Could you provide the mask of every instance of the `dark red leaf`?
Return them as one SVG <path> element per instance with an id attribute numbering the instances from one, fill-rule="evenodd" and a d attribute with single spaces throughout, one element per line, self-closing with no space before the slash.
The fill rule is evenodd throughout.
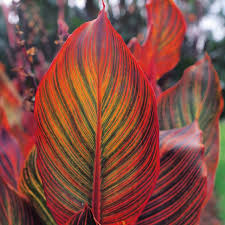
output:
<path id="1" fill-rule="evenodd" d="M 207 166 L 208 176 L 208 193 L 207 197 L 210 198 L 213 189 L 216 170 L 218 164 L 219 152 L 219 120 L 223 107 L 223 101 L 221 87 L 219 78 L 214 68 L 208 55 L 206 53 L 205 57 L 194 65 L 188 68 L 184 73 L 181 80 L 174 86 L 161 94 L 158 99 L 158 112 L 160 129 L 164 130 L 182 127 L 191 123 L 195 120 L 198 121 L 200 128 L 203 132 L 203 142 L 205 146 L 205 161 Z"/>
<path id="2" fill-rule="evenodd" d="M 0 129 L 0 176 L 9 184 L 14 188 L 17 189 L 17 185 L 20 174 L 21 169 L 22 169 L 24 158 L 20 150 L 20 148 L 16 140 L 10 135 L 8 131 L 4 129 Z"/>
<path id="3" fill-rule="evenodd" d="M 200 214 L 206 197 L 207 189 L 207 171 L 204 160 L 204 147 L 201 141 L 201 132 L 198 127 L 197 122 L 194 122 L 193 124 L 183 128 L 164 131 L 160 132 L 160 174 L 154 191 L 138 221 L 138 225 L 181 225 L 195 225 L 199 224 Z"/>
<path id="4" fill-rule="evenodd" d="M 22 196 L 5 183 L 5 182 L 0 176 L 0 197 L 1 195 L 0 202 L 0 224 L 5 225 L 41 225 L 43 224 L 28 201 Z"/>

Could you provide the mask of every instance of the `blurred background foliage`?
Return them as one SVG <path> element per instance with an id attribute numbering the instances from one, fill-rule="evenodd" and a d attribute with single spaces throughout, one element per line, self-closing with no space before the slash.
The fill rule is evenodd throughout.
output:
<path id="1" fill-rule="evenodd" d="M 102 7 L 100 0 L 0 0 L 0 66 L 4 66 L 7 73 L 11 79 L 19 76 L 22 84 L 21 93 L 23 97 L 27 94 L 27 88 L 36 88 L 39 81 L 47 69 L 63 43 L 71 32 L 83 23 L 95 18 Z M 181 76 L 186 68 L 193 64 L 204 55 L 207 50 L 219 75 L 224 95 L 225 93 L 225 0 L 174 0 L 182 11 L 185 17 L 188 27 L 181 53 L 181 60 L 174 70 L 171 71 L 165 76 L 159 82 L 164 90 L 174 84 Z M 143 42 L 146 30 L 146 17 L 145 6 L 146 0 L 105 0 L 106 5 L 109 18 L 114 27 L 122 36 L 127 44 L 132 37 L 136 36 L 140 42 Z M 225 204 L 224 189 L 225 173 L 224 169 L 225 157 L 225 151 L 223 143 L 225 144 L 225 123 L 221 121 L 221 152 L 220 163 L 217 175 L 216 185 L 217 195 L 219 199 L 218 203 L 221 217 L 225 220 Z"/>

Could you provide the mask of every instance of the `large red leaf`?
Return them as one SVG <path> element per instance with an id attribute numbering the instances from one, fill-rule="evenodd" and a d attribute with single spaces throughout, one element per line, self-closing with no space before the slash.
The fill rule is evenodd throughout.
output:
<path id="1" fill-rule="evenodd" d="M 201 131 L 199 130 L 197 122 L 183 128 L 164 131 L 160 132 L 160 174 L 155 189 L 142 214 L 139 218 L 138 225 L 191 225 L 195 225 L 199 224 L 200 214 L 206 197 L 207 189 L 207 169 L 205 168 L 204 155 L 204 147 L 201 142 Z"/>
<path id="2" fill-rule="evenodd" d="M 192 123 L 192 121 L 197 120 L 199 124 L 200 128 L 203 132 L 203 142 L 205 146 L 205 157 L 208 173 L 208 198 L 209 198 L 213 189 L 216 170 L 218 162 L 219 152 L 219 119 L 223 106 L 223 102 L 221 90 L 220 81 L 208 55 L 205 55 L 205 57 L 194 65 L 189 68 L 185 71 L 181 80 L 177 84 L 160 95 L 158 101 L 158 110 L 160 129 L 163 130 L 182 127 L 188 124 Z"/>
<path id="3" fill-rule="evenodd" d="M 96 20 L 86 23 L 76 30 L 67 40 L 42 81 L 37 91 L 35 107 L 35 117 L 37 121 L 37 142 L 38 154 L 37 161 L 44 188 L 48 206 L 58 224 L 63 224 L 72 216 L 83 208 L 86 203 L 92 208 L 95 218 L 102 224 L 115 224 L 122 221 L 129 224 L 134 224 L 138 216 L 149 199 L 158 175 L 159 158 L 158 153 L 158 123 L 155 97 L 153 91 L 143 73 L 120 36 L 112 27 L 103 10 Z"/>
<path id="4" fill-rule="evenodd" d="M 161 78 L 164 74 L 174 68 L 178 62 L 180 57 L 180 50 L 184 37 L 186 29 L 186 24 L 183 16 L 180 10 L 178 9 L 173 0 L 148 0 L 146 5 L 148 17 L 147 24 L 147 35 L 145 41 L 142 46 L 141 46 L 136 38 L 133 38 L 128 45 L 130 49 L 144 70 L 147 74 L 149 80 L 153 80 Z"/>
<path id="5" fill-rule="evenodd" d="M 16 192 L 9 186 L 6 184 L 4 180 L 0 177 L 0 197 L 1 195 L 0 202 L 0 224 L 5 225 L 41 225 L 43 224 L 28 201 L 22 196 Z"/>

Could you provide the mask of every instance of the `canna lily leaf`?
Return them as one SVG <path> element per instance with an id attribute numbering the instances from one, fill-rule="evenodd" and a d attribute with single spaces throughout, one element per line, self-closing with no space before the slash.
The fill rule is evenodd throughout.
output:
<path id="1" fill-rule="evenodd" d="M 200 214 L 206 197 L 207 189 L 207 171 L 204 160 L 204 146 L 201 142 L 201 132 L 196 121 L 190 125 L 183 128 L 164 131 L 160 131 L 160 174 L 154 191 L 137 223 L 139 225 L 167 225 L 165 224 L 173 225 L 177 224 L 188 225 L 195 225 L 199 224 Z"/>
<path id="2" fill-rule="evenodd" d="M 12 137 L 8 131 L 2 128 L 1 130 L 0 128 L 0 175 L 5 182 L 9 185 L 15 189 L 17 189 L 18 179 L 19 181 L 20 172 L 22 168 L 24 160 L 23 155 L 21 154 L 19 146 L 16 140 Z"/>
<path id="3" fill-rule="evenodd" d="M 37 215 L 32 207 L 26 199 L 22 196 L 16 192 L 9 186 L 6 184 L 4 180 L 0 177 L 0 211 L 1 224 L 6 225 L 37 225 L 35 224 L 41 225 L 43 224 L 40 219 Z"/>
<path id="4" fill-rule="evenodd" d="M 35 118 L 37 122 L 37 148 L 38 152 L 37 163 L 43 184 L 48 207 L 58 224 L 65 224 L 69 219 L 83 208 L 86 203 L 92 208 L 94 217 L 100 224 L 113 224 L 120 223 L 135 224 L 138 216 L 143 209 L 153 190 L 159 172 L 158 133 L 158 124 L 155 95 L 144 74 L 120 36 L 113 28 L 103 9 L 96 20 L 86 23 L 76 30 L 67 40 L 42 81 L 36 94 L 35 111 Z"/>
<path id="5" fill-rule="evenodd" d="M 145 41 L 142 46 L 139 43 L 136 38 L 133 38 L 128 45 L 130 49 L 147 75 L 149 80 L 155 81 L 155 79 L 159 79 L 167 72 L 174 68 L 178 62 L 180 57 L 180 50 L 184 37 L 186 29 L 186 24 L 183 16 L 180 10 L 178 9 L 173 0 L 148 0 L 146 5 L 148 18 L 147 21 L 148 25 L 147 30 L 147 35 Z"/>
<path id="6" fill-rule="evenodd" d="M 208 176 L 207 184 L 208 190 L 207 199 L 209 199 L 213 189 L 216 170 L 218 162 L 219 152 L 219 119 L 223 106 L 223 102 L 220 83 L 218 76 L 214 68 L 208 55 L 206 54 L 204 58 L 189 68 L 185 71 L 182 78 L 178 83 L 161 94 L 158 99 L 158 110 L 160 129 L 163 130 L 182 127 L 193 122 L 194 120 L 198 121 L 200 128 L 203 132 L 203 142 L 205 146 L 205 161 L 207 166 Z"/>
<path id="7" fill-rule="evenodd" d="M 85 206 L 83 210 L 78 213 L 69 220 L 70 221 L 65 224 L 68 225 L 100 225 L 96 220 L 93 215 L 92 211 L 91 211 L 90 207 L 86 206 Z"/>
<path id="8" fill-rule="evenodd" d="M 39 173 L 37 166 L 37 149 L 34 147 L 29 153 L 24 166 L 19 184 L 19 188 L 20 192 L 24 194 L 30 201 L 38 214 L 44 223 L 50 225 L 56 225 L 56 223 L 53 218 L 51 214 L 51 213 L 47 207 L 46 199 L 44 193 L 42 182 Z"/>

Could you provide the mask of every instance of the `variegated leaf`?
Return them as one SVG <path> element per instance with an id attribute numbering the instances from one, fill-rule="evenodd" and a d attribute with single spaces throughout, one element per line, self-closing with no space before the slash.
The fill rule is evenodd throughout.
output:
<path id="1" fill-rule="evenodd" d="M 154 191 L 139 219 L 137 225 L 195 225 L 199 224 L 200 216 L 203 207 L 207 192 L 207 171 L 204 158 L 204 146 L 201 141 L 201 132 L 196 121 L 190 125 L 183 128 L 164 131 L 160 132 L 160 174 Z"/>
<path id="2" fill-rule="evenodd" d="M 174 86 L 170 88 L 161 94 L 158 99 L 158 112 L 160 129 L 164 130 L 182 127 L 193 122 L 194 120 L 198 121 L 200 128 L 203 132 L 203 142 L 205 146 L 205 158 L 208 174 L 208 198 L 210 198 L 213 189 L 216 170 L 218 162 L 219 152 L 219 118 L 223 108 L 223 102 L 220 81 L 208 55 L 206 54 L 204 58 L 186 70 L 183 75 L 181 80 Z"/>
<path id="3" fill-rule="evenodd" d="M 184 37 L 186 29 L 186 24 L 183 16 L 181 12 L 175 4 L 173 0 L 148 0 L 146 5 L 148 18 L 147 19 L 147 35 L 145 41 L 142 46 L 139 43 L 136 38 L 133 38 L 128 45 L 130 49 L 138 61 L 150 80 L 154 83 L 156 79 L 160 78 L 167 72 L 174 68 L 178 62 L 180 58 L 180 51 Z"/>
<path id="4" fill-rule="evenodd" d="M 159 166 L 158 143 L 158 124 L 155 95 L 145 76 L 120 36 L 113 28 L 103 9 L 96 20 L 84 24 L 71 35 L 61 49 L 41 83 L 37 91 L 35 107 L 35 116 L 37 123 L 37 132 L 38 166 L 42 180 L 48 206 L 58 224 L 63 224 L 87 204 L 91 207 L 96 220 L 102 224 L 116 224 L 122 222 L 134 225 L 138 216 L 144 207 L 152 192 L 158 175 Z"/>

